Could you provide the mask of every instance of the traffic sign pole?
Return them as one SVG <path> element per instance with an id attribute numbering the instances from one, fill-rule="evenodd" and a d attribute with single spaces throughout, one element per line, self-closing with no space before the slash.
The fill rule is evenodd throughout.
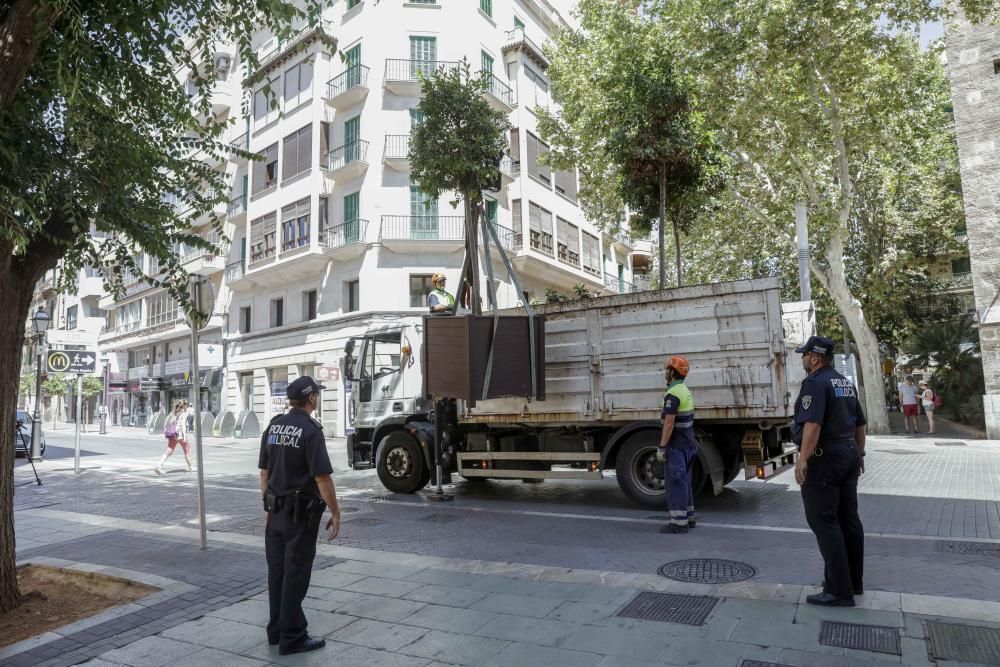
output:
<path id="1" fill-rule="evenodd" d="M 82 384 L 83 374 L 77 374 L 76 392 L 75 437 L 74 435 L 75 451 L 75 474 L 81 473 L 80 466 L 80 432 L 82 401 Z"/>

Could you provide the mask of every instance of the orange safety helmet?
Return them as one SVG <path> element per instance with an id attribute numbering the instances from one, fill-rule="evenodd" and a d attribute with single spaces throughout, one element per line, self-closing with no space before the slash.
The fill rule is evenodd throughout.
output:
<path id="1" fill-rule="evenodd" d="M 442 272 L 443 273 L 434 273 L 431 279 L 432 285 L 436 285 L 438 281 L 442 279 L 446 279 L 446 275 Z"/>
<path id="2" fill-rule="evenodd" d="M 670 357 L 665 364 L 665 368 L 673 368 L 677 373 L 683 377 L 688 375 L 690 367 L 689 362 L 683 357 L 675 355 Z"/>

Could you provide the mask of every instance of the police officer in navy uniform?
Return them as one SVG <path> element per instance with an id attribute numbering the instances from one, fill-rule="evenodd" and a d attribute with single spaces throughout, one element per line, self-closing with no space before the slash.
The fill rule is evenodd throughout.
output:
<path id="1" fill-rule="evenodd" d="M 795 479 L 800 484 L 807 521 L 816 538 L 825 564 L 823 593 L 807 596 L 807 603 L 828 606 L 854 606 L 854 596 L 863 593 L 864 532 L 858 512 L 857 488 L 859 475 L 864 469 L 866 422 L 855 385 L 833 368 L 833 340 L 820 336 L 811 336 L 805 345 L 796 349 L 809 376 L 804 380 L 796 403 L 794 420 L 801 438 L 799 458 L 795 467 Z"/>
<path id="2" fill-rule="evenodd" d="M 287 388 L 289 411 L 272 419 L 263 433 L 258 464 L 265 509 L 265 536 L 270 612 L 267 634 L 269 643 L 278 646 L 281 655 L 311 651 L 325 647 L 325 640 L 311 638 L 307 632 L 307 623 L 301 604 L 308 590 L 320 523 L 325 508 L 330 507 L 331 516 L 326 525 L 329 541 L 339 533 L 340 512 L 331 475 L 332 469 L 321 424 L 310 416 L 319 404 L 320 391 L 324 388 L 307 375 L 290 382 Z"/>

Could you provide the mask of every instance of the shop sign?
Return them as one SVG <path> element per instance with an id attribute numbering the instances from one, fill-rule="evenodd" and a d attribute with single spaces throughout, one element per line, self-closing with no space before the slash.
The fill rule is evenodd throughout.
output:
<path id="1" fill-rule="evenodd" d="M 163 388 L 163 382 L 161 378 L 157 377 L 142 377 L 139 382 L 139 391 L 161 391 Z"/>
<path id="2" fill-rule="evenodd" d="M 319 383 L 325 385 L 328 389 L 340 381 L 340 369 L 335 366 L 316 366 L 316 376 L 314 379 Z"/>
<path id="3" fill-rule="evenodd" d="M 176 359 L 165 362 L 164 367 L 164 373 L 168 376 L 180 375 L 178 374 L 189 372 L 190 368 L 190 359 L 185 358 L 183 359 Z"/>
<path id="4" fill-rule="evenodd" d="M 273 381 L 271 384 L 271 417 L 284 413 L 287 397 L 287 391 L 288 381 Z"/>

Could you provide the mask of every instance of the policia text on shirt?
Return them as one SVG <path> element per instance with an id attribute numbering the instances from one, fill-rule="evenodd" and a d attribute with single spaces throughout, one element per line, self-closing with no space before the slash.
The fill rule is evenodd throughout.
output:
<path id="1" fill-rule="evenodd" d="M 859 475 L 864 471 L 865 419 L 855 385 L 832 368 L 834 343 L 828 337 L 813 336 L 796 351 L 802 354 L 803 367 L 810 374 L 803 383 L 795 407 L 795 439 L 801 447 L 795 470 L 796 481 L 800 484 L 807 521 L 817 540 L 824 562 L 824 585 L 822 593 L 808 596 L 807 603 L 830 606 L 854 606 L 854 596 L 863 594 L 864 531 L 858 512 L 857 488 Z"/>
<path id="2" fill-rule="evenodd" d="M 321 424 L 309 416 L 318 406 L 321 385 L 304 375 L 288 385 L 289 412 L 273 418 L 263 433 L 258 464 L 265 511 L 265 547 L 267 563 L 270 612 L 267 634 L 270 645 L 278 645 L 280 655 L 311 651 L 325 647 L 325 640 L 311 638 L 307 631 L 307 623 L 301 604 L 308 590 L 320 523 L 325 508 L 330 507 L 331 517 L 326 525 L 329 541 L 336 537 L 340 528 L 340 512 L 331 475 L 332 471 Z"/>

